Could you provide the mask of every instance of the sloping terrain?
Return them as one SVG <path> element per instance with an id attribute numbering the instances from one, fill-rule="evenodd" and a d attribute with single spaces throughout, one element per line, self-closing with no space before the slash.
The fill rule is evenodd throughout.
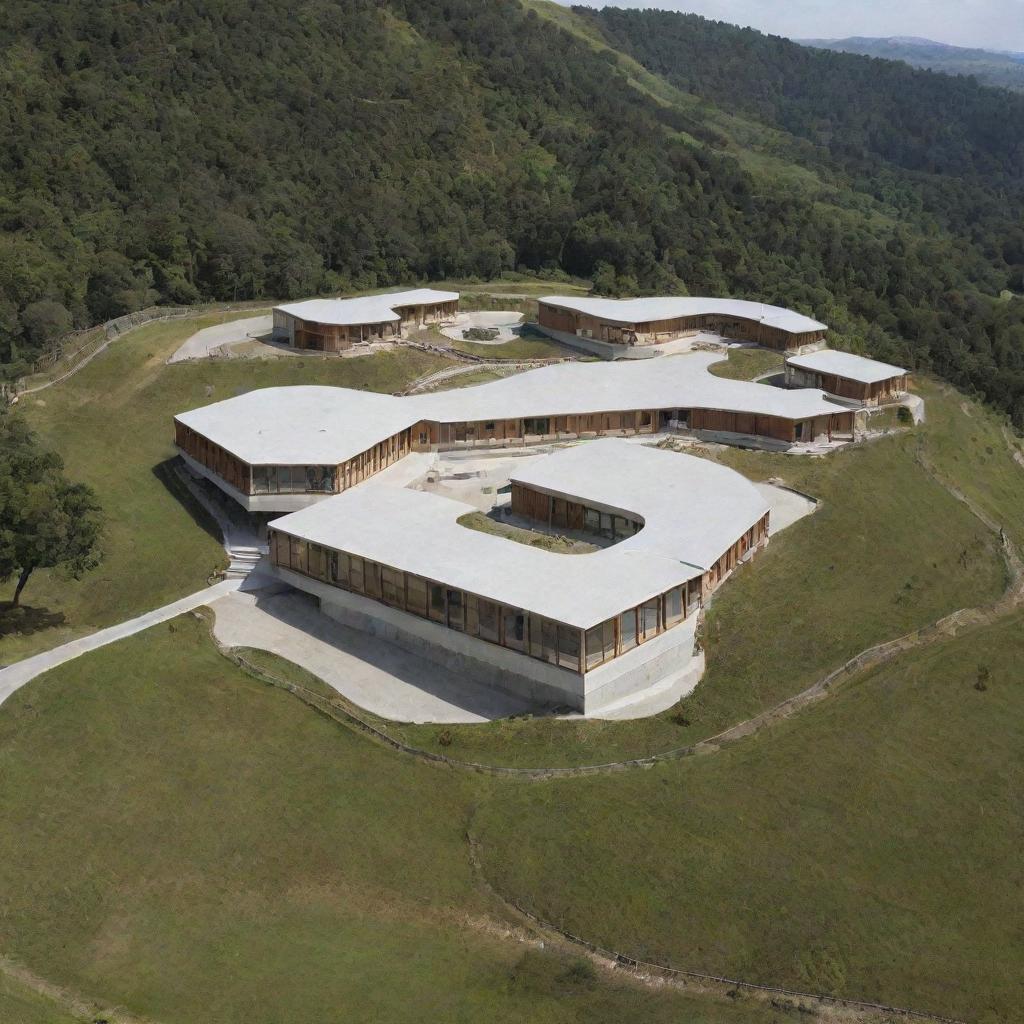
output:
<path id="1" fill-rule="evenodd" d="M 542 270 L 591 277 L 600 291 L 741 294 L 810 311 L 833 324 L 840 342 L 931 368 L 1024 419 L 1024 305 L 997 296 L 1023 289 L 1024 231 L 1019 223 L 1024 99 L 892 63 L 882 75 L 868 58 L 817 51 L 693 18 L 659 12 L 569 11 L 535 0 L 370 0 L 295 6 L 276 0 L 253 7 L 240 1 L 68 4 L 13 0 L 0 27 L 0 128 L 8 142 L 0 155 L 0 366 L 15 377 L 63 331 L 153 303 L 291 296 L 434 278 Z"/>
<path id="2" fill-rule="evenodd" d="M 922 38 L 894 37 L 850 37 L 839 39 L 801 39 L 797 41 L 803 45 L 891 60 L 899 60 L 915 66 L 953 75 L 972 75 L 985 85 L 1024 91 L 1024 53 L 1013 53 L 949 45 Z"/>

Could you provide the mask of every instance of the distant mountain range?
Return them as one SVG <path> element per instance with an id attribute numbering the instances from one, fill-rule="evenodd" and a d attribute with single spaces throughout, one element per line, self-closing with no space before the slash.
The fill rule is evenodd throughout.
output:
<path id="1" fill-rule="evenodd" d="M 802 39 L 796 41 L 805 46 L 902 61 L 915 66 L 953 75 L 973 75 L 984 84 L 1024 92 L 1024 53 L 959 47 L 923 38 L 897 36 L 884 38 L 852 37 L 842 39 Z"/>

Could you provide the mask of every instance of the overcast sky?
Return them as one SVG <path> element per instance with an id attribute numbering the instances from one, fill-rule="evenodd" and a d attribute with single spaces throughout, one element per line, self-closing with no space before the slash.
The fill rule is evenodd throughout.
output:
<path id="1" fill-rule="evenodd" d="M 653 7 L 690 12 L 792 38 L 839 38 L 851 36 L 920 36 L 955 45 L 1024 51 L 1024 0 L 850 0 L 606 0 L 559 0 L 563 2 L 585 3 L 589 6 Z"/>

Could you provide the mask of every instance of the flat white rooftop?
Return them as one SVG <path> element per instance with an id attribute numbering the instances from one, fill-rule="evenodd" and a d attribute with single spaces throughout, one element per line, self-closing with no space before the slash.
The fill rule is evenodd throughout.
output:
<path id="1" fill-rule="evenodd" d="M 707 372 L 710 365 L 724 357 L 714 353 L 691 353 L 646 360 L 615 362 L 565 362 L 477 386 L 408 397 L 396 397 L 341 388 L 302 386 L 261 389 L 178 415 L 176 419 L 249 464 L 338 464 L 420 421 L 454 423 L 652 409 L 713 409 L 799 420 L 849 411 L 817 389 L 783 389 L 756 383 L 719 378 Z"/>
<path id="2" fill-rule="evenodd" d="M 622 502 L 622 510 L 642 515 L 646 525 L 635 535 L 611 547 L 589 554 L 555 553 L 463 527 L 456 520 L 474 507 L 439 495 L 371 482 L 272 522 L 272 527 L 291 535 L 367 558 L 509 606 L 530 611 L 585 630 L 701 574 L 706 565 L 687 562 L 689 556 L 709 565 L 768 511 L 768 505 L 753 485 L 737 473 L 695 457 L 603 439 L 547 456 L 523 476 L 561 479 L 567 493 L 606 497 L 611 507 L 626 497 L 631 484 L 639 487 L 636 500 Z"/>
<path id="3" fill-rule="evenodd" d="M 511 480 L 545 493 L 578 501 L 601 510 L 644 519 L 643 530 L 617 544 L 619 550 L 639 549 L 656 551 L 707 571 L 731 545 L 770 510 L 761 492 L 737 472 L 708 460 L 664 451 L 616 439 L 603 439 L 578 445 L 539 459 L 512 474 Z"/>
<path id="4" fill-rule="evenodd" d="M 788 333 L 803 333 L 827 330 L 826 325 L 802 314 L 785 308 L 752 301 L 704 297 L 658 297 L 627 299 L 607 299 L 552 295 L 539 298 L 540 302 L 592 316 L 598 319 L 621 324 L 633 324 L 710 314 L 738 317 L 756 321 Z"/>
<path id="5" fill-rule="evenodd" d="M 395 310 L 407 307 L 457 301 L 460 293 L 430 289 L 415 289 L 378 295 L 344 299 L 314 299 L 275 307 L 275 311 L 280 311 L 303 320 L 335 325 L 353 325 L 382 323 L 399 321 L 401 317 Z"/>
<path id="6" fill-rule="evenodd" d="M 866 384 L 872 384 L 906 374 L 907 370 L 900 367 L 853 354 L 834 350 L 823 349 L 817 352 L 787 357 L 786 362 L 795 367 L 813 372 L 834 375 Z"/>

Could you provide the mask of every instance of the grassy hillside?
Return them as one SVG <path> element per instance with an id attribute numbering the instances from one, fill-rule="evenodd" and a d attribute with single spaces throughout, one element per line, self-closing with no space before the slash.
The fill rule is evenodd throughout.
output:
<path id="1" fill-rule="evenodd" d="M 868 675 L 816 708 L 714 755 L 666 764 L 649 771 L 523 786 L 484 806 L 472 825 L 482 845 L 486 875 L 504 892 L 547 919 L 618 950 L 661 963 L 685 964 L 898 1003 L 985 1024 L 1016 1020 L 1024 995 L 1019 967 L 1024 948 L 1014 911 L 1023 876 L 1014 850 L 1023 821 L 1019 797 L 1024 778 L 1020 759 L 1024 698 L 1016 667 L 1024 653 L 1024 620 L 1019 615 L 979 633 L 906 658 Z"/>
<path id="2" fill-rule="evenodd" d="M 0 888 L 0 948 L 49 980 L 118 1004 L 162 1024 L 278 1024 L 497 1020 L 538 1024 L 638 1021 L 698 1024 L 766 1024 L 804 1019 L 757 1003 L 646 988 L 598 971 L 522 932 L 479 884 L 466 854 L 465 829 L 477 802 L 490 798 L 489 784 L 396 757 L 312 713 L 298 701 L 243 676 L 215 651 L 204 624 L 189 615 L 90 656 L 28 686 L 0 709 Z M 25 1018 L 25 1024 L 51 1024 L 46 1016 Z"/>
<path id="3" fill-rule="evenodd" d="M 0 155 L 0 367 L 14 377 L 62 331 L 151 303 L 312 294 L 428 279 L 490 277 L 511 270 L 592 278 L 600 291 L 732 294 L 793 306 L 832 322 L 842 343 L 934 369 L 1024 419 L 1024 305 L 994 299 L 1024 282 L 1024 236 L 1015 215 L 1022 193 L 1024 99 L 894 64 L 880 74 L 866 58 L 811 50 L 752 33 L 664 12 L 584 12 L 513 0 L 369 0 L 295 8 L 279 0 L 252 7 L 233 0 L 204 4 L 54 4 L 14 0 L 0 29 L 1 124 L 10 143 Z"/>
<path id="4" fill-rule="evenodd" d="M 225 319 L 224 313 L 206 317 L 148 325 L 120 339 L 68 381 L 25 398 L 16 406 L 45 442 L 61 454 L 73 479 L 91 485 L 99 495 L 107 517 L 101 566 L 76 582 L 50 570 L 36 573 L 25 593 L 21 614 L 0 611 L 0 662 L 10 661 L 140 613 L 204 587 L 210 574 L 227 563 L 217 530 L 193 504 L 168 468 L 174 455 L 172 417 L 177 412 L 233 396 L 256 387 L 302 383 L 333 384 L 391 393 L 412 379 L 444 365 L 444 361 L 412 350 L 348 359 L 301 358 L 187 362 L 167 365 L 165 361 L 192 332 Z M 227 317 L 251 316 L 250 310 Z"/>

